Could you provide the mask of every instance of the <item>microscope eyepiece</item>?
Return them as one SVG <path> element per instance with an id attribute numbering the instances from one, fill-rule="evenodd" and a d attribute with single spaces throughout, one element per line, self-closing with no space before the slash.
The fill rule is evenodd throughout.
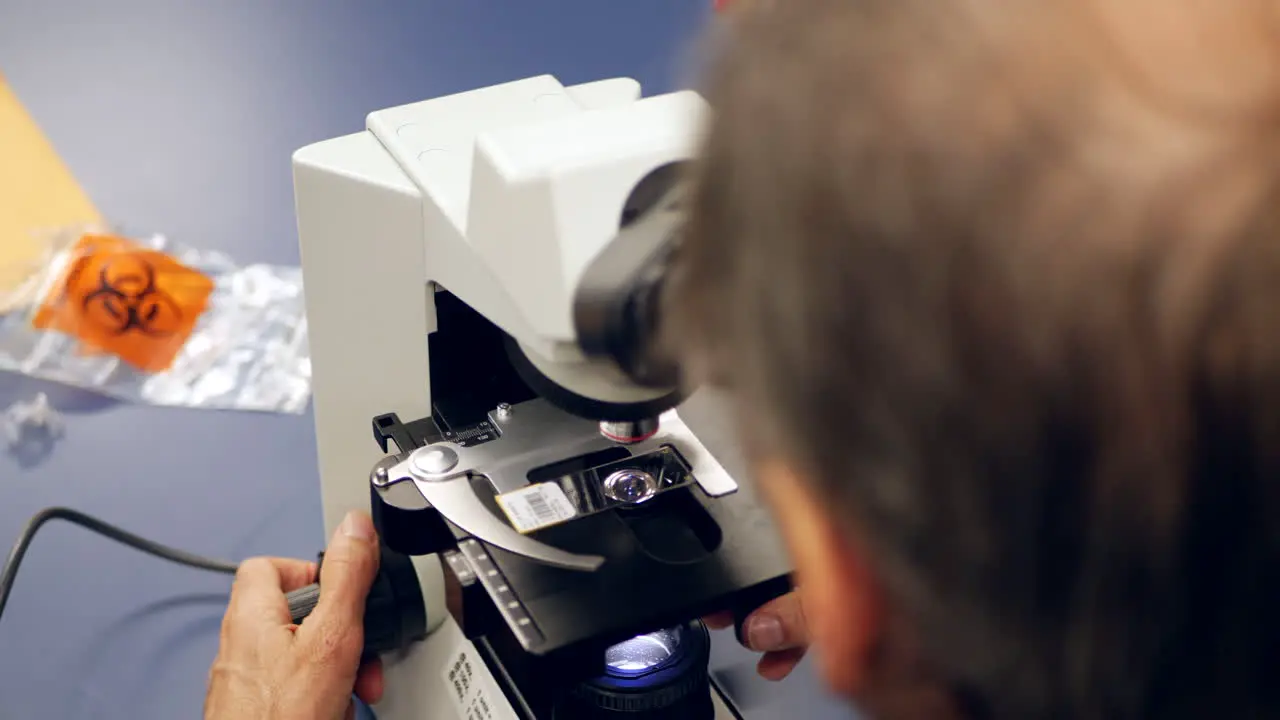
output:
<path id="1" fill-rule="evenodd" d="M 635 383 L 648 387 L 676 387 L 680 381 L 679 365 L 663 338 L 662 317 L 663 294 L 669 267 L 677 246 L 681 219 L 680 204 L 682 163 L 672 163 L 653 170 L 636 185 L 624 206 L 618 236 L 595 258 L 581 279 L 574 300 L 574 319 L 580 346 L 587 355 L 610 359 Z"/>

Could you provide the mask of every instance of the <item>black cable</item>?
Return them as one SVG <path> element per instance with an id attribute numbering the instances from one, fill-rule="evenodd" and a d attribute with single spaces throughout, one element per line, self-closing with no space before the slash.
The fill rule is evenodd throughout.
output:
<path id="1" fill-rule="evenodd" d="M 0 618 L 3 613 L 12 589 L 17 570 L 37 531 L 49 520 L 60 519 L 80 526 L 135 549 L 172 562 L 195 568 L 234 575 L 238 568 L 236 564 L 197 555 L 163 545 L 135 535 L 89 515 L 65 507 L 51 507 L 40 511 L 28 521 L 10 553 L 0 574 Z"/>

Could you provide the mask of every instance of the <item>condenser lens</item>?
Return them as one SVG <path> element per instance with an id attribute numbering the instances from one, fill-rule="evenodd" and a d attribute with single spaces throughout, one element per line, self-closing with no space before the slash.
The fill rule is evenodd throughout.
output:
<path id="1" fill-rule="evenodd" d="M 641 635 L 606 649 L 601 674 L 574 687 L 553 706 L 552 720 L 712 720 L 715 714 L 708 668 L 710 640 L 707 630 L 698 620 L 671 628 Z"/>
<path id="2" fill-rule="evenodd" d="M 638 636 L 610 648 L 606 653 L 605 663 L 611 673 L 624 677 L 631 677 L 658 669 L 674 661 L 681 649 L 680 627 Z"/>

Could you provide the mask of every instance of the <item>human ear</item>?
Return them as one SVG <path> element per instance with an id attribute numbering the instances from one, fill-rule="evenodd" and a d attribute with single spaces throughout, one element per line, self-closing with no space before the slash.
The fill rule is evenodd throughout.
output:
<path id="1" fill-rule="evenodd" d="M 796 565 L 796 581 L 803 601 L 810 634 L 824 678 L 832 690 L 847 697 L 854 697 L 865 687 L 871 668 L 873 649 L 882 630 L 882 589 L 868 566 L 864 551 L 854 540 L 856 530 L 838 509 L 785 463 L 768 462 L 757 465 L 760 491 L 776 516 L 780 530 Z"/>

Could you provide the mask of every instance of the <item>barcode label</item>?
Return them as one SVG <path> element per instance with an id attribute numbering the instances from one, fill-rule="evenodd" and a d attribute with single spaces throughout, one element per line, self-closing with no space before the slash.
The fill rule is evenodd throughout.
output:
<path id="1" fill-rule="evenodd" d="M 558 484 L 551 482 L 534 485 L 497 496 L 498 502 L 516 530 L 522 533 L 527 533 L 572 519 L 577 513 L 575 507 Z"/>

